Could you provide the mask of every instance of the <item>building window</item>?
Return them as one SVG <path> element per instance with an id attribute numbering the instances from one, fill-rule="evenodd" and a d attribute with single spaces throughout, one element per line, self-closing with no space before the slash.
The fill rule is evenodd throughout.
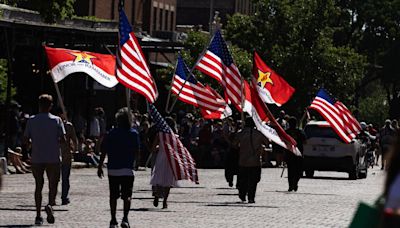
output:
<path id="1" fill-rule="evenodd" d="M 160 31 L 164 28 L 162 28 L 163 22 L 163 12 L 164 10 L 160 8 L 159 10 L 158 25 L 159 23 L 158 27 L 158 31 L 159 29 Z"/>
<path id="2" fill-rule="evenodd" d="M 163 29 L 167 31 L 171 30 L 170 29 L 169 27 L 169 23 L 168 19 L 169 13 L 171 11 L 165 10 L 164 15 L 164 27 Z"/>
<path id="3" fill-rule="evenodd" d="M 170 14 L 170 31 L 174 31 L 175 27 L 174 29 L 174 11 L 171 11 Z"/>
<path id="4" fill-rule="evenodd" d="M 153 29 L 151 30 L 156 31 L 157 29 L 157 7 L 153 7 L 153 18 L 152 23 Z"/>

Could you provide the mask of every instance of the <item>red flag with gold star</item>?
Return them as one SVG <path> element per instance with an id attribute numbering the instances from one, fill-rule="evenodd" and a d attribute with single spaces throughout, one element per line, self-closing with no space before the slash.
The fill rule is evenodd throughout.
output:
<path id="1" fill-rule="evenodd" d="M 49 66 L 54 81 L 57 83 L 62 80 L 70 74 L 80 72 L 85 73 L 104 86 L 110 88 L 115 86 L 119 82 L 115 76 L 115 70 L 116 60 L 114 56 L 106 54 L 102 54 L 77 50 L 73 50 L 58 48 L 51 48 L 45 46 L 45 50 L 47 55 Z"/>
<path id="2" fill-rule="evenodd" d="M 255 51 L 254 55 L 253 70 L 253 77 L 254 75 L 253 81 L 256 86 L 258 92 L 260 96 L 265 103 L 276 104 L 277 106 L 281 106 L 287 102 L 291 97 L 294 93 L 295 89 L 291 86 L 280 76 L 265 64 L 258 54 Z"/>

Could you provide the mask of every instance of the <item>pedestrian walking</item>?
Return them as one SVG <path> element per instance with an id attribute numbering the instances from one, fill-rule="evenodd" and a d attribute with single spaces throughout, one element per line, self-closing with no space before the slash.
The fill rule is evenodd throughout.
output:
<path id="1" fill-rule="evenodd" d="M 385 162 L 387 158 L 387 154 L 388 154 L 390 148 L 396 134 L 396 132 L 391 125 L 391 121 L 390 120 L 386 120 L 385 122 L 385 126 L 381 128 L 381 129 L 379 132 L 379 141 L 381 152 L 381 169 L 382 171 L 385 167 Z"/>
<path id="2" fill-rule="evenodd" d="M 126 107 L 118 111 L 115 116 L 117 127 L 112 129 L 104 138 L 101 148 L 101 155 L 97 173 L 100 179 L 104 176 L 102 169 L 106 155 L 108 156 L 108 165 L 107 163 L 110 196 L 110 207 L 111 215 L 110 228 L 118 227 L 118 223 L 116 217 L 117 200 L 120 196 L 124 202 L 123 211 L 123 218 L 120 226 L 124 228 L 130 227 L 128 219 L 128 215 L 130 210 L 134 179 L 134 162 L 139 150 L 140 141 L 138 132 L 132 128 L 132 115 Z"/>
<path id="3" fill-rule="evenodd" d="M 76 134 L 75 129 L 72 123 L 67 120 L 66 114 L 61 112 L 59 116 L 63 121 L 64 126 L 66 134 L 66 144 L 61 144 L 61 151 L 62 157 L 61 170 L 62 190 L 61 195 L 62 205 L 68 205 L 70 202 L 69 196 L 70 182 L 70 175 L 72 163 L 72 156 L 73 152 L 77 149 L 78 142 Z"/>
<path id="4" fill-rule="evenodd" d="M 156 157 L 154 165 L 152 171 L 150 184 L 152 185 L 152 189 L 154 198 L 153 205 L 158 208 L 159 200 L 161 197 L 163 200 L 163 210 L 168 208 L 167 202 L 171 187 L 177 187 L 178 185 L 170 165 L 169 165 L 167 157 L 167 152 L 162 149 L 165 147 L 159 146 L 159 136 L 157 135 L 154 140 L 153 145 L 153 150 L 152 148 L 153 153 L 156 153 Z M 174 120 L 170 117 L 166 117 L 165 120 L 172 130 L 176 129 L 176 124 Z"/>
<path id="5" fill-rule="evenodd" d="M 239 197 L 242 202 L 246 201 L 246 197 L 248 197 L 248 203 L 255 203 L 255 197 L 257 185 L 261 178 L 261 157 L 264 151 L 263 146 L 268 146 L 269 142 L 267 138 L 259 131 L 255 129 L 255 125 L 251 117 L 247 117 L 245 128 L 241 132 L 237 133 L 236 140 L 239 144 L 240 149 L 239 152 L 239 162 L 238 183 Z"/>
<path id="6" fill-rule="evenodd" d="M 42 190 L 44 182 L 44 172 L 46 171 L 49 183 L 49 200 L 45 210 L 47 214 L 47 223 L 55 223 L 52 206 L 55 205 L 57 190 L 60 174 L 60 143 L 66 143 L 64 126 L 62 120 L 60 118 L 49 113 L 53 103 L 53 99 L 51 95 L 45 94 L 39 95 L 39 113 L 28 120 L 24 135 L 24 140 L 26 147 L 31 139 L 32 144 L 31 167 L 33 175 L 35 179 L 35 194 L 36 214 L 35 225 L 43 225 L 43 219 L 41 216 L 42 194 Z"/>
<path id="7" fill-rule="evenodd" d="M 290 151 L 286 150 L 286 160 L 288 172 L 288 181 L 289 187 L 288 191 L 295 191 L 295 193 L 298 189 L 298 183 L 302 175 L 303 169 L 302 171 L 303 157 L 301 156 L 297 156 L 293 153 Z M 297 147 L 302 154 L 303 152 L 303 143 L 305 142 L 306 138 L 305 133 L 297 127 L 297 120 L 295 117 L 291 117 L 288 121 L 288 125 L 289 127 L 286 131 L 288 135 L 289 135 L 296 141 L 297 145 Z"/>

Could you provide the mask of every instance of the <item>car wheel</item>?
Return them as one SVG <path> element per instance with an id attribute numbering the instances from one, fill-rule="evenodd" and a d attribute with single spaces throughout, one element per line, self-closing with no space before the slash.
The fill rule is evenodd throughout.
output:
<path id="1" fill-rule="evenodd" d="M 306 177 L 309 178 L 313 178 L 314 174 L 314 170 L 306 170 L 305 173 Z"/>

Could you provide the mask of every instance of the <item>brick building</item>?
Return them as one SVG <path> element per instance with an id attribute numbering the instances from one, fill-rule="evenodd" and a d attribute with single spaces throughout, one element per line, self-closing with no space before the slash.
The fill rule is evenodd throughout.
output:
<path id="1" fill-rule="evenodd" d="M 227 22 L 227 16 L 235 13 L 250 14 L 254 13 L 254 9 L 253 4 L 251 0 L 177 0 L 178 15 L 177 16 L 177 25 L 201 25 L 205 31 L 209 29 L 210 17 L 210 8 L 213 7 L 213 12 L 218 11 L 223 25 Z M 214 15 L 213 14 L 211 17 L 212 19 Z"/>
<path id="2" fill-rule="evenodd" d="M 125 2 L 124 9 L 128 18 L 136 31 L 144 31 L 153 36 L 172 39 L 176 24 L 176 0 L 126 0 Z M 75 13 L 79 16 L 92 16 L 103 19 L 114 20 L 118 20 L 118 0 L 77 0 L 75 4 Z"/>

